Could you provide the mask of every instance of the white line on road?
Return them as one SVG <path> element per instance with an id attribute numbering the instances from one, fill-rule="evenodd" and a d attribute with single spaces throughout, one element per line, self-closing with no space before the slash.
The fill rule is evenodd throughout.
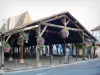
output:
<path id="1" fill-rule="evenodd" d="M 45 75 L 47 73 L 41 73 L 39 74 L 35 74 L 38 75 Z"/>

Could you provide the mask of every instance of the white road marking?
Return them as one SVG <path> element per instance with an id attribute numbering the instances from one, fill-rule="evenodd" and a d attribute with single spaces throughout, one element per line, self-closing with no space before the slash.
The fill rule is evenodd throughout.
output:
<path id="1" fill-rule="evenodd" d="M 35 74 L 38 75 L 45 75 L 47 73 L 41 73 L 39 74 Z"/>
<path id="2" fill-rule="evenodd" d="M 4 72 L 9 74 L 18 73 L 31 71 L 41 70 L 48 69 L 55 68 L 63 66 L 67 66 L 76 64 L 88 62 L 98 60 L 100 60 L 100 59 L 94 59 L 92 60 L 80 61 L 73 63 L 67 64 L 57 65 L 53 65 L 49 67 L 43 68 L 31 69 L 27 70 L 23 70 L 10 72 Z"/>

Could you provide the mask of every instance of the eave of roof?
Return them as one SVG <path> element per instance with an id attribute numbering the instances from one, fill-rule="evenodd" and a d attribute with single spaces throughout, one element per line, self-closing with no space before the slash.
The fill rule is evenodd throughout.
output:
<path id="1" fill-rule="evenodd" d="M 95 31 L 100 30 L 100 25 L 98 26 L 91 30 L 91 31 Z"/>

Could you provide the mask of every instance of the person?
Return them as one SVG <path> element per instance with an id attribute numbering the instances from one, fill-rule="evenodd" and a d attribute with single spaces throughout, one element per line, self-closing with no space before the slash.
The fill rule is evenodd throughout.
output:
<path id="1" fill-rule="evenodd" d="M 58 54 L 61 55 L 62 55 L 62 47 L 60 43 L 58 46 Z"/>
<path id="2" fill-rule="evenodd" d="M 88 56 L 89 59 L 91 56 L 91 46 L 88 46 L 87 50 Z"/>
<path id="3" fill-rule="evenodd" d="M 66 55 L 69 56 L 69 50 L 70 48 L 68 44 L 66 47 Z"/>

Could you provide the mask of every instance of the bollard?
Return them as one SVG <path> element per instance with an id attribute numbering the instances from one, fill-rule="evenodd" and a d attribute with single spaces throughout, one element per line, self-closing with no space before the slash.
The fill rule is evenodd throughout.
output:
<path id="1" fill-rule="evenodd" d="M 76 56 L 76 60 L 77 62 L 77 58 Z"/>
<path id="2" fill-rule="evenodd" d="M 61 64 L 61 56 L 60 59 L 59 63 Z"/>
<path id="3" fill-rule="evenodd" d="M 50 58 L 50 66 L 52 64 L 51 57 Z"/>
<path id="4" fill-rule="evenodd" d="M 50 64 L 51 66 L 52 62 L 53 57 L 51 55 L 50 57 Z"/>
<path id="5" fill-rule="evenodd" d="M 27 68 L 28 66 L 28 60 L 27 62 Z"/>
<path id="6" fill-rule="evenodd" d="M 15 68 L 17 68 L 17 65 L 18 61 L 16 59 L 15 61 Z"/>
<path id="7" fill-rule="evenodd" d="M 68 64 L 69 62 L 69 54 L 68 56 Z"/>

